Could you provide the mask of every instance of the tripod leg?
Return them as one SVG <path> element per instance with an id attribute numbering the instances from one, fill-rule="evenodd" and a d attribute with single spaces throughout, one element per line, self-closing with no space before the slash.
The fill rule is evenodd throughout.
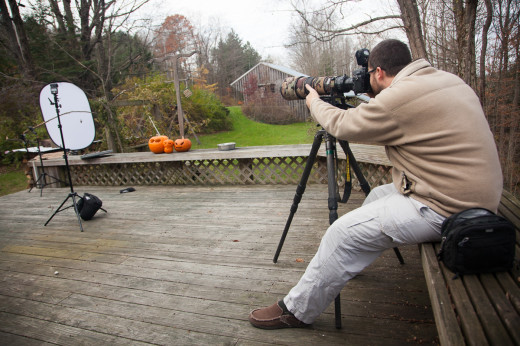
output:
<path id="1" fill-rule="evenodd" d="M 342 140 L 338 140 L 347 157 L 351 167 L 356 175 L 361 187 L 364 192 L 366 197 L 370 192 L 370 187 L 359 167 L 358 163 L 353 154 L 347 141 Z"/>
<path id="2" fill-rule="evenodd" d="M 335 143 L 336 139 L 327 133 L 325 136 L 327 164 L 328 180 L 328 191 L 329 195 L 328 199 L 329 215 L 329 222 L 331 226 L 337 219 L 338 217 L 337 211 L 338 205 L 337 182 L 336 175 L 335 158 L 337 153 Z M 341 306 L 340 295 L 339 292 L 335 299 L 335 321 L 336 329 L 342 329 L 341 312 Z"/>
<path id="3" fill-rule="evenodd" d="M 45 173 L 41 173 L 43 174 L 39 177 L 42 178 L 42 182 L 40 186 L 40 196 L 41 198 L 43 194 L 43 190 L 46 185 L 46 175 Z"/>
<path id="4" fill-rule="evenodd" d="M 276 263 L 282 248 L 290 226 L 294 215 L 298 209 L 298 205 L 301 200 L 306 188 L 307 182 L 319 149 L 324 135 L 324 131 L 318 131 L 315 136 L 311 149 L 311 151 L 308 157 L 302 176 L 298 185 L 296 191 L 290 211 L 290 214 L 287 221 L 277 249 L 274 257 L 273 262 Z"/>
<path id="5" fill-rule="evenodd" d="M 62 207 L 67 201 L 71 196 L 71 194 L 70 193 L 67 197 L 47 221 L 44 225 L 44 226 L 48 226 L 47 225 L 58 212 L 60 212 Z"/>
<path id="6" fill-rule="evenodd" d="M 30 193 L 35 186 L 37 189 L 39 185 L 41 190 L 43 187 L 43 183 L 40 182 L 40 180 L 45 179 L 45 176 L 42 174 L 40 174 L 38 178 L 35 182 L 33 186 L 30 188 L 28 192 Z"/>
<path id="7" fill-rule="evenodd" d="M 340 329 L 342 328 L 341 313 L 341 307 L 340 294 L 338 294 L 335 299 L 335 323 L 336 329 Z"/>
<path id="8" fill-rule="evenodd" d="M 80 231 L 83 232 L 82 221 L 81 223 L 80 213 L 77 207 L 77 205 L 75 197 L 78 196 L 76 193 L 72 193 L 72 197 L 74 209 L 77 217 L 80 228 Z"/>
<path id="9" fill-rule="evenodd" d="M 393 249 L 400 263 L 400 264 L 404 264 L 405 263 L 403 258 L 398 248 L 396 247 L 393 248 Z"/>
<path id="10" fill-rule="evenodd" d="M 328 134 L 326 134 L 326 140 L 325 138 L 326 148 L 327 169 L 328 179 L 328 197 L 329 219 L 329 224 L 331 225 L 337 220 L 338 216 L 337 212 L 338 206 L 338 201 L 337 184 L 335 162 L 335 154 L 336 148 L 335 143 L 335 139 Z"/>
<path id="11" fill-rule="evenodd" d="M 78 221 L 81 232 L 83 232 L 83 230 L 82 223 L 80 218 L 80 214 L 77 207 L 76 197 L 79 196 L 74 192 L 70 193 L 69 193 L 67 197 L 47 221 L 44 225 L 45 227 L 51 221 L 56 214 L 64 210 L 69 208 L 74 207 L 74 208 Z M 69 198 L 73 198 L 72 199 L 73 204 L 72 205 L 65 208 L 62 208 L 65 203 L 67 202 Z"/>

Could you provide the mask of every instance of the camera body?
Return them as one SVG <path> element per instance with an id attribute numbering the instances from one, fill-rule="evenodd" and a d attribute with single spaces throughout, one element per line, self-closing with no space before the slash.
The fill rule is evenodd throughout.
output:
<path id="1" fill-rule="evenodd" d="M 369 50 L 365 48 L 357 50 L 355 55 L 357 63 L 361 67 L 353 71 L 352 78 L 346 75 L 333 77 L 289 77 L 284 80 L 280 88 L 280 92 L 283 98 L 289 100 L 305 99 L 308 93 L 305 85 L 309 85 L 317 91 L 319 95 L 333 95 L 331 94 L 341 95 L 353 90 L 357 94 L 373 92 L 370 85 L 370 76 L 368 73 L 368 66 Z"/>

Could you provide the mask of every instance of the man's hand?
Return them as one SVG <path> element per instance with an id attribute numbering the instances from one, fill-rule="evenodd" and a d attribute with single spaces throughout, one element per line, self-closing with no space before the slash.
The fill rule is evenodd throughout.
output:
<path id="1" fill-rule="evenodd" d="M 319 98 L 319 95 L 316 90 L 307 84 L 305 86 L 309 93 L 308 94 L 306 97 L 306 104 L 309 109 L 311 104 L 314 99 Z"/>

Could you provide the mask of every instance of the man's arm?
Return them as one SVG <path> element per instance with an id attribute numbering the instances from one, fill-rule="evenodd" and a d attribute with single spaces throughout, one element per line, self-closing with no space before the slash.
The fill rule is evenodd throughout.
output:
<path id="1" fill-rule="evenodd" d="M 347 110 L 340 109 L 329 104 L 321 100 L 317 91 L 308 85 L 305 85 L 309 93 L 306 97 L 306 104 L 310 111 L 313 118 L 329 133 L 339 139 L 343 139 L 351 141 L 375 143 L 385 145 L 397 144 L 402 135 L 401 130 L 387 109 L 383 106 L 382 102 L 378 102 L 379 96 L 373 99 L 367 104 L 363 104 L 355 108 Z M 320 99 L 319 103 L 316 99 Z"/>

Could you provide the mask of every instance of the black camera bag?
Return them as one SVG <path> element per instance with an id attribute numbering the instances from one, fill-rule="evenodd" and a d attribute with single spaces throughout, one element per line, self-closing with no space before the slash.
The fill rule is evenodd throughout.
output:
<path id="1" fill-rule="evenodd" d="M 102 201 L 96 196 L 88 193 L 84 193 L 84 196 L 80 198 L 77 204 L 78 211 L 82 219 L 86 221 L 91 219 L 102 206 Z"/>
<path id="2" fill-rule="evenodd" d="M 512 223 L 506 219 L 484 208 L 472 208 L 455 214 L 445 219 L 441 228 L 441 248 L 438 254 L 438 259 L 443 261 L 446 266 L 457 275 L 507 271 L 512 269 L 514 260 L 516 232 Z"/>

